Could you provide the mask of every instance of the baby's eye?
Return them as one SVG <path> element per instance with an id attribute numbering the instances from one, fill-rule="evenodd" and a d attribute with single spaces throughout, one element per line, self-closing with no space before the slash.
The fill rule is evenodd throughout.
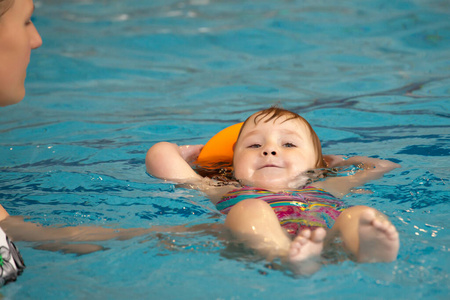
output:
<path id="1" fill-rule="evenodd" d="M 284 143 L 283 146 L 288 148 L 292 148 L 297 146 L 296 145 L 292 143 Z"/>
<path id="2" fill-rule="evenodd" d="M 259 148 L 262 146 L 259 144 L 253 144 L 249 146 L 247 147 L 249 148 Z"/>

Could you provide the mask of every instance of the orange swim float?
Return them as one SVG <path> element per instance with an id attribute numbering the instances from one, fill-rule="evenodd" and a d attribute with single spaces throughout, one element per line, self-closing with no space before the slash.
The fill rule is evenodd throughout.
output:
<path id="1" fill-rule="evenodd" d="M 233 147 L 238 137 L 241 128 L 243 124 L 243 122 L 236 124 L 232 125 L 222 130 L 212 137 L 205 145 L 199 155 L 197 159 L 196 164 L 201 166 L 205 166 L 212 165 L 216 163 L 232 162 L 234 152 Z"/>

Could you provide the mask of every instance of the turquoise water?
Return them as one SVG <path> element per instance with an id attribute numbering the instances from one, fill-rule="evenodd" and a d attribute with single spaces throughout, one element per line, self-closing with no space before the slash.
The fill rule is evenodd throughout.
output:
<path id="1" fill-rule="evenodd" d="M 44 45 L 33 53 L 28 73 L 26 99 L 18 105 L 0 109 L 0 201 L 11 214 L 28 216 L 29 220 L 45 225 L 87 225 L 120 228 L 203 224 L 208 225 L 224 222 L 207 199 L 195 191 L 175 188 L 173 184 L 151 177 L 145 172 L 144 159 L 147 148 L 162 140 L 185 144 L 205 143 L 218 130 L 244 119 L 252 112 L 278 103 L 303 115 L 312 124 L 323 143 L 324 153 L 381 157 L 398 162 L 403 167 L 363 187 L 373 193 L 351 194 L 344 199 L 347 203 L 369 205 L 387 213 L 399 230 L 402 244 L 397 262 L 386 264 L 358 264 L 348 261 L 327 265 L 309 278 L 295 278 L 241 252 L 230 250 L 214 229 L 182 234 L 156 233 L 126 241 L 97 242 L 109 250 L 81 256 L 35 249 L 36 243 L 17 242 L 28 268 L 17 281 L 2 288 L 0 292 L 6 299 L 274 299 L 314 298 L 387 299 L 446 299 L 450 292 L 450 271 L 449 192 L 450 6 L 448 1 L 326 1 L 222 1 L 202 0 L 180 1 L 59 1 L 37 0 L 34 21 L 43 36 Z"/>

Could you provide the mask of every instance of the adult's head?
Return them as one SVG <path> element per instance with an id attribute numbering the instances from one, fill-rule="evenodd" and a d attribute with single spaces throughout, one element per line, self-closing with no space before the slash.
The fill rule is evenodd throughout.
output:
<path id="1" fill-rule="evenodd" d="M 26 74 L 26 70 L 29 63 L 31 50 L 41 46 L 42 40 L 31 19 L 34 9 L 33 0 L 0 0 L 0 106 L 6 106 L 20 102 L 25 97 L 25 89 L 24 85 Z"/>

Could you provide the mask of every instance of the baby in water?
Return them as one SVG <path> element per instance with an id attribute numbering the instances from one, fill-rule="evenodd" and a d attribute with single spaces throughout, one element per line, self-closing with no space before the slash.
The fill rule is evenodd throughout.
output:
<path id="1" fill-rule="evenodd" d="M 239 186 L 234 185 L 217 186 L 211 179 L 198 175 L 189 163 L 197 158 L 203 146 L 179 146 L 166 142 L 157 143 L 149 149 L 146 159 L 147 172 L 157 177 L 181 183 L 189 183 L 205 192 L 218 210 L 227 215 L 225 225 L 238 240 L 270 260 L 278 257 L 296 273 L 307 274 L 315 271 L 319 266 L 318 260 L 324 248 L 329 246 L 338 236 L 342 241 L 343 247 L 359 262 L 389 262 L 396 259 L 399 248 L 399 236 L 397 230 L 385 215 L 373 208 L 365 206 L 350 206 L 339 199 L 349 193 L 352 188 L 381 177 L 387 172 L 400 166 L 390 161 L 365 157 L 353 157 L 345 160 L 341 157 L 333 157 L 326 162 L 323 157 L 319 139 L 309 123 L 296 113 L 275 107 L 257 112 L 250 116 L 244 123 L 234 146 L 233 166 L 235 178 Z M 330 167 L 350 165 L 359 165 L 359 170 L 352 175 L 337 177 L 327 177 L 323 180 L 307 183 L 305 172 L 316 169 Z"/>

